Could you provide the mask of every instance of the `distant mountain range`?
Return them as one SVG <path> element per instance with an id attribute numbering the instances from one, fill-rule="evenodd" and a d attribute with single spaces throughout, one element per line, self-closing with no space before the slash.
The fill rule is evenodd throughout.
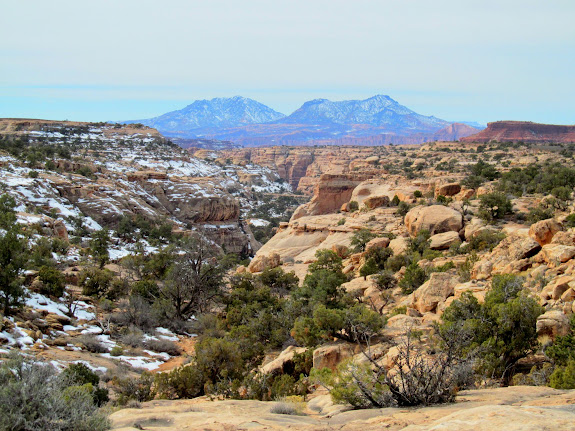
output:
<path id="1" fill-rule="evenodd" d="M 157 129 L 165 136 L 183 139 L 211 139 L 226 140 L 247 146 L 287 144 L 285 145 L 312 144 L 320 140 L 322 144 L 338 143 L 351 140 L 358 145 L 370 145 L 375 141 L 383 143 L 417 143 L 435 140 L 437 135 L 443 135 L 442 130 L 446 129 L 445 134 L 457 138 L 477 133 L 480 129 L 463 124 L 453 127 L 453 123 L 431 116 L 421 115 L 400 104 L 389 96 L 377 95 L 364 100 L 332 101 L 325 99 L 317 99 L 306 102 L 298 109 L 288 116 L 280 113 L 254 100 L 238 96 L 230 98 L 215 98 L 211 100 L 198 100 L 180 110 L 174 111 L 149 119 L 125 121 L 120 122 L 125 124 L 140 123 Z"/>

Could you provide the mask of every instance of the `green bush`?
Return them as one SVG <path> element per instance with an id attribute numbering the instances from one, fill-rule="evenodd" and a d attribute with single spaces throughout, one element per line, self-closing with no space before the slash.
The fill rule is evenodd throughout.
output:
<path id="1" fill-rule="evenodd" d="M 467 249 L 478 252 L 487 251 L 491 251 L 505 238 L 505 234 L 502 232 L 495 232 L 488 229 L 484 229 L 474 235 L 469 239 Z"/>
<path id="2" fill-rule="evenodd" d="M 427 280 L 428 276 L 427 272 L 416 263 L 418 262 L 411 262 L 406 268 L 405 274 L 400 281 L 399 284 L 404 295 L 410 294 L 418 288 Z"/>
<path id="3" fill-rule="evenodd" d="M 398 203 L 395 213 L 396 216 L 404 217 L 409 211 L 411 209 L 411 205 L 403 201 L 402 201 Z"/>
<path id="4" fill-rule="evenodd" d="M 374 279 L 376 286 L 380 291 L 392 289 L 397 285 L 397 281 L 394 276 L 393 272 L 388 270 L 384 270 L 379 272 Z"/>
<path id="5" fill-rule="evenodd" d="M 505 194 L 497 192 L 493 192 L 480 196 L 479 217 L 488 222 L 492 222 L 502 218 L 506 215 L 512 213 L 512 204 L 508 197 Z"/>
<path id="6" fill-rule="evenodd" d="M 366 228 L 362 228 L 355 232 L 352 236 L 350 243 L 356 253 L 363 252 L 365 251 L 366 244 L 371 240 L 377 236 Z"/>
<path id="7" fill-rule="evenodd" d="M 82 288 L 82 294 L 90 296 L 102 296 L 107 292 L 111 285 L 114 275 L 110 270 L 106 269 L 90 268 L 91 269 L 86 269 L 80 272 L 78 285 Z"/>
<path id="8" fill-rule="evenodd" d="M 570 359 L 575 359 L 575 315 L 572 315 L 570 319 L 570 331 L 565 335 L 556 337 L 552 345 L 547 347 L 545 350 L 545 354 L 557 365 L 565 366 Z"/>
<path id="9" fill-rule="evenodd" d="M 575 359 L 571 358 L 567 361 L 566 366 L 560 366 L 556 368 L 550 377 L 549 385 L 553 388 L 558 389 L 575 389 Z"/>
<path id="10" fill-rule="evenodd" d="M 472 356 L 476 357 L 476 370 L 486 376 L 499 376 L 507 386 L 511 381 L 516 363 L 537 348 L 536 320 L 543 310 L 536 301 L 524 292 L 523 278 L 513 275 L 495 275 L 492 280 L 492 286 L 485 298 L 485 302 L 481 305 L 471 292 L 466 292 L 446 309 L 442 317 L 443 323 L 438 327 L 446 345 L 456 349 L 461 358 Z"/>
<path id="11" fill-rule="evenodd" d="M 184 366 L 176 368 L 166 373 L 157 373 L 155 377 L 154 384 L 157 394 L 160 398 L 171 399 L 178 399 L 193 398 L 204 394 L 204 385 L 206 381 L 205 377 L 201 371 L 196 367 L 193 362 Z"/>
<path id="12" fill-rule="evenodd" d="M 57 297 L 61 297 L 63 295 L 65 287 L 65 278 L 62 273 L 58 270 L 52 267 L 42 266 L 39 271 L 38 276 L 42 283 L 41 293 L 42 293 Z"/>
<path id="13" fill-rule="evenodd" d="M 150 401 L 155 398 L 156 392 L 154 389 L 154 376 L 148 372 L 143 372 L 138 379 L 130 377 L 125 377 L 125 378 L 116 376 L 111 379 L 110 383 L 114 390 L 118 395 L 116 403 L 120 405 L 125 405 L 128 401 L 133 400 L 140 402 Z M 165 373 L 158 373 L 157 376 L 163 375 Z"/>
<path id="14" fill-rule="evenodd" d="M 100 388 L 99 385 L 100 380 L 99 376 L 84 364 L 82 363 L 75 363 L 70 365 L 64 369 L 60 378 L 64 379 L 67 386 L 78 386 L 91 385 L 91 391 L 94 403 L 98 406 L 100 406 L 109 401 L 108 390 L 104 388 Z"/>
<path id="15" fill-rule="evenodd" d="M 554 214 L 554 209 L 550 207 L 546 207 L 542 205 L 537 206 L 530 209 L 526 217 L 526 218 L 529 223 L 535 223 L 539 221 L 548 219 L 553 218 Z"/>
<path id="16" fill-rule="evenodd" d="M 371 275 L 377 273 L 379 268 L 377 264 L 373 258 L 368 258 L 365 262 L 360 269 L 359 274 L 366 279 L 368 275 Z"/>
<path id="17" fill-rule="evenodd" d="M 99 410 L 95 402 L 92 383 L 73 386 L 69 386 L 70 381 L 65 373 L 59 376 L 50 364 L 43 364 L 13 355 L 8 359 L 0 364 L 0 430 L 29 431 L 58 430 L 91 431 L 97 431 L 111 429 L 111 424 L 103 410 Z"/>

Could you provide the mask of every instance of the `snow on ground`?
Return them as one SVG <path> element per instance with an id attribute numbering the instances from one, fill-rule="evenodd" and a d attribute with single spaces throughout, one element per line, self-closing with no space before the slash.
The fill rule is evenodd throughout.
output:
<path id="1" fill-rule="evenodd" d="M 269 225 L 270 223 L 269 221 L 262 219 L 250 219 L 248 223 L 256 227 L 264 227 Z"/>
<path id="2" fill-rule="evenodd" d="M 156 369 L 166 361 L 151 358 L 138 356 L 127 356 L 123 355 L 117 356 L 113 356 L 109 353 L 104 353 L 99 356 L 106 358 L 118 360 L 126 363 L 133 367 L 138 368 L 142 368 L 148 370 L 152 370 Z"/>
<path id="3" fill-rule="evenodd" d="M 157 334 L 158 337 L 161 338 L 172 341 L 178 341 L 179 339 L 174 332 L 173 332 L 166 328 L 160 327 L 156 327 L 155 330 Z"/>
<path id="4" fill-rule="evenodd" d="M 43 310 L 62 316 L 68 317 L 66 313 L 67 309 L 65 305 L 54 301 L 42 294 L 38 293 L 30 293 L 25 305 L 37 310 Z M 92 311 L 93 307 L 82 301 L 76 301 L 76 309 L 74 313 L 74 317 L 80 320 L 85 320 L 90 321 L 96 319 L 95 313 Z"/>

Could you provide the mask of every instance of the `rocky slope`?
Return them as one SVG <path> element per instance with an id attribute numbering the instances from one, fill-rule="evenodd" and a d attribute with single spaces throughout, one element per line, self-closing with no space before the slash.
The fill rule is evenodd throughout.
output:
<path id="1" fill-rule="evenodd" d="M 73 230 L 72 217 L 83 217 L 87 226 L 106 226 L 114 228 L 123 216 L 139 216 L 156 221 L 166 219 L 174 224 L 174 229 L 183 230 L 199 227 L 208 232 L 212 239 L 232 252 L 249 253 L 258 247 L 244 218 L 253 206 L 253 193 L 263 192 L 274 193 L 290 191 L 289 185 L 277 182 L 278 176 L 268 168 L 262 168 L 253 164 L 222 166 L 211 161 L 198 159 L 170 143 L 154 129 L 119 125 L 3 119 L 0 123 L 0 136 L 27 139 L 32 145 L 50 144 L 71 151 L 67 158 L 55 158 L 51 169 L 40 169 L 32 164 L 24 164 L 8 154 L 1 157 L 0 181 L 4 182 L 7 192 L 15 197 L 22 213 L 40 210 L 63 221 L 68 230 Z M 38 173 L 35 178 L 29 174 L 34 171 Z"/>
<path id="2" fill-rule="evenodd" d="M 560 125 L 542 124 L 530 122 L 512 121 L 497 121 L 499 122 L 488 123 L 488 127 L 479 133 L 469 136 L 461 138 L 460 141 L 465 142 L 488 142 L 492 141 L 507 142 L 516 142 L 520 141 L 532 143 L 575 143 L 575 126 L 571 125 Z"/>

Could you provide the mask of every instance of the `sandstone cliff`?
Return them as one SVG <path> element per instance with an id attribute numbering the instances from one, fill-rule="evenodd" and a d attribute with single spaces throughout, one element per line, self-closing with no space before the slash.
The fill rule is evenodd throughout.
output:
<path id="1" fill-rule="evenodd" d="M 466 137 L 460 139 L 461 142 L 487 142 L 492 141 L 508 142 L 521 141 L 531 143 L 548 143 L 552 142 L 561 143 L 575 143 L 575 125 L 562 125 L 540 124 L 531 122 L 511 121 L 499 121 L 497 122 L 488 123 L 488 127 L 479 133 Z"/>

